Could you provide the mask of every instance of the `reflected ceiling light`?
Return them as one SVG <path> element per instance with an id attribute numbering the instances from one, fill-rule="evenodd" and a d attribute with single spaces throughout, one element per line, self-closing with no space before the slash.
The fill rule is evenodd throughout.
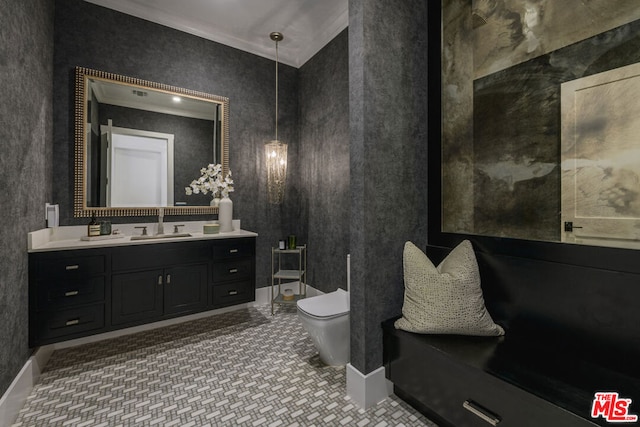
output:
<path id="1" fill-rule="evenodd" d="M 278 32 L 272 32 L 269 37 L 275 42 L 276 52 L 276 69 L 275 88 L 276 92 L 275 119 L 275 139 L 265 144 L 265 153 L 267 172 L 267 194 L 269 203 L 274 204 L 280 204 L 283 202 L 286 179 L 287 163 L 287 144 L 278 140 L 278 42 L 283 40 L 283 35 Z"/>

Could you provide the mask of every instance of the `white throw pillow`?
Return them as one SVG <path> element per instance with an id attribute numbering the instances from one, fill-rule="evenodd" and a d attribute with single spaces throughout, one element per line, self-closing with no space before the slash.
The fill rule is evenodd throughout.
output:
<path id="1" fill-rule="evenodd" d="M 504 329 L 495 323 L 486 309 L 481 288 L 479 271 L 472 244 L 466 239 L 452 250 L 439 266 L 435 267 L 426 255 L 410 241 L 405 243 L 403 258 L 405 289 L 404 302 L 402 310 L 403 316 L 395 322 L 395 328 L 418 333 L 493 336 L 504 335 Z"/>

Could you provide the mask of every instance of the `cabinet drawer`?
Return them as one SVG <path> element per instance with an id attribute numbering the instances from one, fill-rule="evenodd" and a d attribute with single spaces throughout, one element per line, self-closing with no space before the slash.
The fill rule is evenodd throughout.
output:
<path id="1" fill-rule="evenodd" d="M 166 242 L 135 246 L 114 248 L 112 255 L 112 269 L 115 271 L 138 270 L 153 268 L 162 268 L 173 265 L 185 263 L 189 263 L 208 262 L 210 257 L 210 248 L 207 243 L 197 242 L 172 243 Z"/>
<path id="2" fill-rule="evenodd" d="M 222 307 L 255 300 L 255 288 L 252 280 L 237 282 L 213 287 L 212 304 L 215 307 Z"/>
<path id="3" fill-rule="evenodd" d="M 95 255 L 91 256 L 63 257 L 42 260 L 39 264 L 36 273 L 37 280 L 44 280 L 52 278 L 61 278 L 67 280 L 73 280 L 77 278 L 93 275 L 104 274 L 106 267 L 106 257 L 103 255 Z"/>
<path id="4" fill-rule="evenodd" d="M 102 301 L 105 293 L 105 275 L 81 280 L 76 280 L 62 281 L 64 280 L 41 282 L 37 284 L 38 304 L 38 310 L 47 310 L 54 309 L 58 307 L 64 307 Z"/>
<path id="5" fill-rule="evenodd" d="M 100 304 L 78 308 L 74 308 L 52 312 L 45 312 L 38 314 L 38 319 L 37 324 L 38 330 L 37 334 L 40 340 L 50 339 L 101 328 L 104 326 L 104 304 Z"/>
<path id="6" fill-rule="evenodd" d="M 389 344 L 401 346 L 399 354 L 408 354 L 407 351 L 414 354 L 410 360 L 399 358 L 390 362 L 390 380 L 404 393 L 410 395 L 453 425 L 460 427 L 486 427 L 492 425 L 491 420 L 500 427 L 533 427 L 559 425 L 566 427 L 578 427 L 593 424 L 588 421 L 493 376 L 479 369 L 454 360 L 447 355 L 436 350 L 405 340 Z M 421 371 L 424 375 L 415 375 Z"/>
<path id="7" fill-rule="evenodd" d="M 223 262 L 216 262 L 213 266 L 213 279 L 214 285 L 223 282 L 234 280 L 239 280 L 251 278 L 253 276 L 254 266 L 254 258 L 245 258 L 243 259 L 233 259 Z"/>
<path id="8" fill-rule="evenodd" d="M 232 239 L 224 242 L 216 242 L 213 248 L 213 253 L 214 261 L 221 259 L 245 257 L 255 255 L 255 239 Z"/>

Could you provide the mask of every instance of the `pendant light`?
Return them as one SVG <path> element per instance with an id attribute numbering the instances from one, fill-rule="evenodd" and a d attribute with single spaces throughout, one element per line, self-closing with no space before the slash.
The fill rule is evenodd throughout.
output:
<path id="1" fill-rule="evenodd" d="M 283 35 L 278 32 L 272 32 L 269 37 L 275 42 L 276 52 L 276 72 L 275 87 L 276 93 L 275 98 L 276 102 L 275 109 L 275 139 L 265 144 L 265 152 L 267 172 L 267 192 L 269 204 L 280 204 L 283 202 L 286 179 L 287 163 L 287 144 L 278 140 L 278 42 L 283 40 Z"/>

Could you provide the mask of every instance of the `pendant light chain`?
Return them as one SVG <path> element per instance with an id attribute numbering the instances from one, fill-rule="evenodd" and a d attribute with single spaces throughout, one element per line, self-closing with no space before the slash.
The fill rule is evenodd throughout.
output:
<path id="1" fill-rule="evenodd" d="M 276 55 L 276 75 L 275 73 L 276 78 L 275 87 L 276 91 L 275 98 L 276 103 L 275 110 L 275 140 L 278 140 L 278 40 L 275 41 Z"/>
<path id="2" fill-rule="evenodd" d="M 279 59 L 278 42 L 283 40 L 283 33 L 273 32 L 270 35 L 271 40 L 275 41 L 276 54 L 275 59 L 275 64 L 276 68 L 275 73 L 275 139 L 265 144 L 265 154 L 267 174 L 267 197 L 270 204 L 279 204 L 283 203 L 285 190 L 287 171 L 287 144 L 278 140 L 278 124 L 279 102 Z"/>

